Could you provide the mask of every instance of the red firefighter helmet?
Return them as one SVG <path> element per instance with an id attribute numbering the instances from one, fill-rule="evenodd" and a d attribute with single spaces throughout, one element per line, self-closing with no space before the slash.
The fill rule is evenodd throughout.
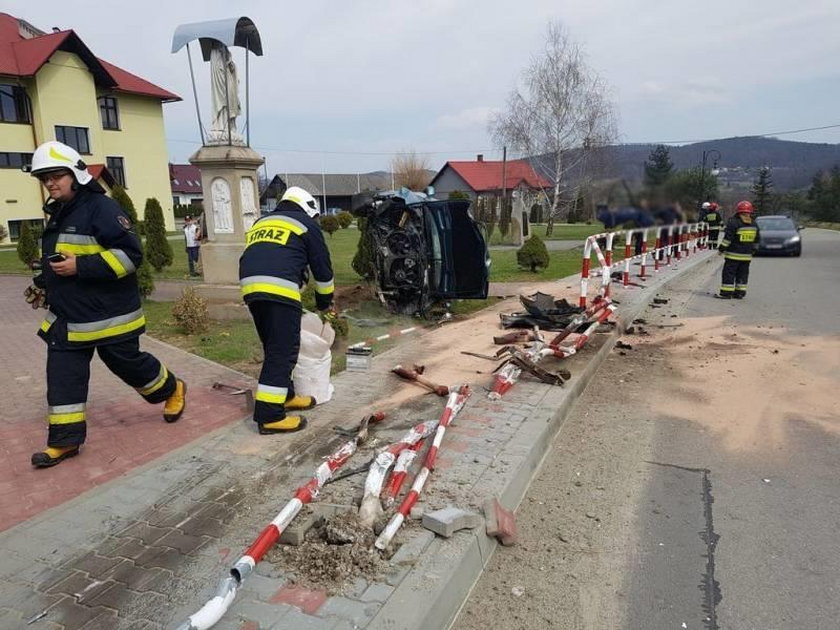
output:
<path id="1" fill-rule="evenodd" d="M 753 206 L 750 201 L 741 201 L 737 204 L 736 209 L 736 213 L 754 214 L 754 210 Z"/>
<path id="2" fill-rule="evenodd" d="M 710 206 L 712 211 L 717 211 L 719 207 L 719 204 L 715 202 L 711 202 Z"/>

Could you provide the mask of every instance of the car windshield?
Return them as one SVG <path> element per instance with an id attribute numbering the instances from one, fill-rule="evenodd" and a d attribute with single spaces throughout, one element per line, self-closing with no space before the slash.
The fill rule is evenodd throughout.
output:
<path id="1" fill-rule="evenodd" d="M 784 217 L 780 217 L 776 218 L 772 217 L 759 217 L 757 221 L 759 225 L 760 229 L 768 231 L 779 231 L 796 230 L 796 227 L 791 219 Z"/>

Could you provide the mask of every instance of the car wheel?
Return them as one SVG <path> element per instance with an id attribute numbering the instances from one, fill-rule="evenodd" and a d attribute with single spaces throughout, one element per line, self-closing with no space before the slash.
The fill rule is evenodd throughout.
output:
<path id="1" fill-rule="evenodd" d="M 793 252 L 793 256 L 796 257 L 800 257 L 802 252 L 801 247 Z"/>

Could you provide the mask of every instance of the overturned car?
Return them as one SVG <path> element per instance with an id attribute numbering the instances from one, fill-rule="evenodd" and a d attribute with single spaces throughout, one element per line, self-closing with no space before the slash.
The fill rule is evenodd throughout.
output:
<path id="1" fill-rule="evenodd" d="M 353 197 L 353 215 L 366 219 L 362 238 L 368 238 L 372 252 L 373 274 L 379 298 L 391 312 L 430 317 L 436 305 L 451 299 L 483 299 L 487 297 L 490 260 L 483 232 L 469 212 L 470 200 L 436 200 L 424 194 L 403 189 L 395 192 L 361 193 Z"/>

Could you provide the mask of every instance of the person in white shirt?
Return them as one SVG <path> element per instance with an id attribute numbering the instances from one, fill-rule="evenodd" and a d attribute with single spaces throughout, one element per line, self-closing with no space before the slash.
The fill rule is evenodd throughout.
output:
<path id="1" fill-rule="evenodd" d="M 193 220 L 192 215 L 185 215 L 184 231 L 190 276 L 199 276 L 195 268 L 199 258 L 199 252 L 201 233 L 198 225 Z"/>

